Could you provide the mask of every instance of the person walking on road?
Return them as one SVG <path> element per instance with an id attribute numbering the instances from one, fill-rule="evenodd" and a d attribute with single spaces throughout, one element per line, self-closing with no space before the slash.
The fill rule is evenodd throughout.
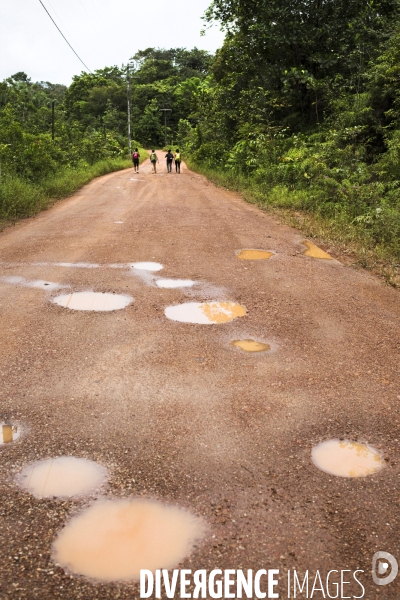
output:
<path id="1" fill-rule="evenodd" d="M 157 162 L 159 162 L 158 158 L 155 152 L 155 150 L 152 150 L 150 155 L 150 159 L 152 166 L 152 173 L 155 174 L 156 172 L 156 166 Z"/>
<path id="2" fill-rule="evenodd" d="M 176 170 L 176 173 L 180 173 L 181 157 L 181 155 L 179 149 L 176 149 L 176 152 L 174 157 Z"/>
<path id="3" fill-rule="evenodd" d="M 139 173 L 139 164 L 140 154 L 137 147 L 135 149 L 132 155 L 132 159 L 134 167 L 134 171 L 135 173 Z"/>
<path id="4" fill-rule="evenodd" d="M 171 151 L 171 149 L 169 149 L 166 155 L 165 155 L 167 167 L 167 171 L 168 173 L 172 172 L 172 165 L 174 157 Z"/>

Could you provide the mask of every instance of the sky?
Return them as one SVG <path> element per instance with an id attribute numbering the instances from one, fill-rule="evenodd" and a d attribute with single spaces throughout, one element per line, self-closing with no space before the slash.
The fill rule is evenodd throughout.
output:
<path id="1" fill-rule="evenodd" d="M 150 47 L 184 47 L 190 49 L 196 47 L 213 52 L 222 45 L 223 35 L 218 26 L 213 26 L 202 38 L 199 33 L 203 27 L 201 17 L 212 0 L 41 0 L 71 45 L 91 71 L 108 66 L 126 64 L 127 60 L 138 50 Z M 19 71 L 24 71 L 34 81 L 47 81 L 69 85 L 74 75 L 80 74 L 84 67 L 64 40 L 46 13 L 39 0 L 3 0 L 0 24 L 0 81 Z"/>

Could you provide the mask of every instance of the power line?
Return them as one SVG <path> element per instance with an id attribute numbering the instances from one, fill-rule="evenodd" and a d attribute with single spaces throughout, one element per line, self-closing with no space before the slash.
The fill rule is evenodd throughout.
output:
<path id="1" fill-rule="evenodd" d="M 63 38 L 79 60 L 85 67 L 91 74 L 92 72 L 83 61 L 68 41 L 58 26 L 45 6 L 42 1 L 43 0 L 39 0 L 40 3 L 46 12 L 57 29 Z"/>

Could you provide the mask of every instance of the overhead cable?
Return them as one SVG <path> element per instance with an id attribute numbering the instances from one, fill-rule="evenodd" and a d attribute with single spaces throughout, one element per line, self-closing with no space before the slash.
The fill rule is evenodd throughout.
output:
<path id="1" fill-rule="evenodd" d="M 43 0 L 39 0 L 40 3 L 46 12 L 57 29 L 63 38 L 79 60 L 90 73 L 92 73 L 92 72 L 83 61 L 79 56 L 72 46 L 68 41 L 58 26 L 45 6 L 42 1 Z"/>

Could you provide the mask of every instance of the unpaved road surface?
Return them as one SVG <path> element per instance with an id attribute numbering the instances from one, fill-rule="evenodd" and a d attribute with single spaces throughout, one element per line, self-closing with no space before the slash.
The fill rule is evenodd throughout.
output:
<path id="1" fill-rule="evenodd" d="M 131 169 L 99 178 L 72 197 L 0 234 L 0 330 L 1 358 L 0 421 L 12 422 L 23 429 L 19 441 L 0 446 L 0 599 L 89 599 L 140 598 L 137 583 L 97 583 L 67 572 L 51 561 L 51 545 L 57 533 L 72 516 L 95 501 L 93 495 L 75 500 L 38 499 L 17 486 L 15 476 L 32 461 L 66 455 L 94 460 L 109 470 L 109 482 L 94 496 L 114 498 L 146 497 L 182 507 L 203 518 L 208 527 L 205 537 L 178 567 L 190 569 L 279 569 L 279 598 L 287 597 L 286 570 L 320 572 L 323 580 L 330 569 L 365 570 L 360 576 L 367 599 L 400 599 L 400 576 L 388 586 L 373 585 L 370 565 L 375 551 L 387 551 L 400 559 L 399 530 L 399 397 L 399 294 L 374 277 L 339 263 L 305 257 L 301 233 L 281 224 L 232 193 L 218 188 L 184 167 L 182 175 L 167 175 L 163 164 L 154 176 L 147 161 L 136 176 Z M 382 452 L 387 466 L 375 475 L 357 478 L 335 477 L 315 468 L 310 452 L 319 441 L 343 439 L 368 443 Z M 163 315 L 167 305 L 211 301 L 235 301 L 247 308 L 247 315 L 225 324 L 201 325 L 174 322 Z M 82 312 L 60 307 L 51 301 L 57 294 L 89 290 L 129 295 L 135 300 L 125 309 L 113 312 Z M 154 276 L 196 280 L 193 288 L 163 289 L 156 287 Z M 230 345 L 239 339 L 254 339 L 272 346 L 269 352 L 247 353 Z M 238 260 L 236 252 L 250 247 L 272 251 L 275 255 L 267 261 Z M 128 264 L 139 261 L 160 262 L 164 268 L 158 273 L 137 275 Z M 347 585 L 343 597 L 361 596 L 361 586 Z M 94 269 L 77 263 L 97 264 Z M 324 598 L 320 590 L 312 598 Z"/>

